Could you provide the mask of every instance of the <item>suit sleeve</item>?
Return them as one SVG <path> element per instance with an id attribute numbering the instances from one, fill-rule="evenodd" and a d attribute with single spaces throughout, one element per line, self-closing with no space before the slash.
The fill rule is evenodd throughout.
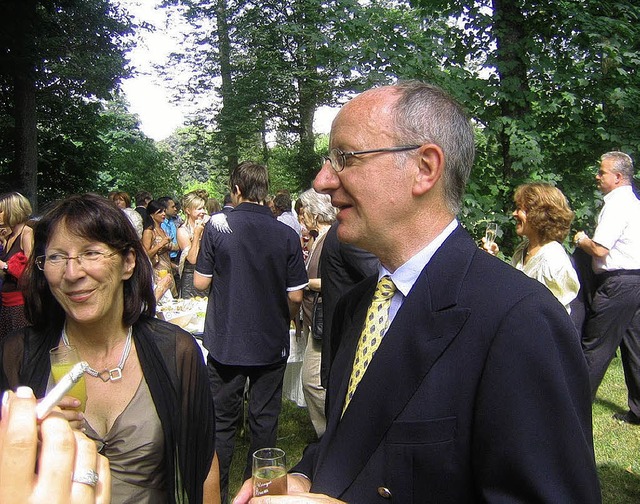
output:
<path id="1" fill-rule="evenodd" d="M 316 452 L 319 446 L 319 441 L 309 444 L 304 450 L 301 460 L 288 472 L 293 473 L 301 473 L 307 476 L 310 480 L 314 480 L 312 476 L 314 472 L 314 465 L 316 457 Z"/>
<path id="2" fill-rule="evenodd" d="M 601 498 L 593 451 L 591 408 L 588 376 L 577 333 L 559 305 L 544 303 L 531 294 L 514 306 L 504 319 L 491 345 L 476 398 L 471 457 L 478 490 L 485 502 L 566 502 L 599 503 Z"/>

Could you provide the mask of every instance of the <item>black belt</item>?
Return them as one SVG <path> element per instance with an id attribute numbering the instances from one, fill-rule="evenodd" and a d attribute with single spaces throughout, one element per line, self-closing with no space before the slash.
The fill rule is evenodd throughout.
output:
<path id="1" fill-rule="evenodd" d="M 597 277 L 601 282 L 607 279 L 612 277 L 625 276 L 640 276 L 640 269 L 630 270 L 624 270 L 615 270 L 607 271 L 597 274 Z"/>

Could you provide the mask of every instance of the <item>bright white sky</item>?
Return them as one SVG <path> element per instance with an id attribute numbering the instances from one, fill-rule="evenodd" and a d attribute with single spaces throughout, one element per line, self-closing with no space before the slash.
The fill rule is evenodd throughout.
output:
<path id="1" fill-rule="evenodd" d="M 156 30 L 152 33 L 141 33 L 136 49 L 130 55 L 131 63 L 140 75 L 123 81 L 122 88 L 130 104 L 129 111 L 139 116 L 142 131 L 152 139 L 161 140 L 169 136 L 174 130 L 182 125 L 185 119 L 185 114 L 178 105 L 170 102 L 170 93 L 153 69 L 153 65 L 164 62 L 177 41 L 172 35 L 178 33 L 181 28 L 174 25 L 168 27 L 164 9 L 155 8 L 161 0 L 119 0 L 120 4 L 134 16 L 138 22 L 146 22 L 155 26 Z M 316 113 L 314 124 L 316 133 L 328 133 L 337 109 L 322 106 Z"/>

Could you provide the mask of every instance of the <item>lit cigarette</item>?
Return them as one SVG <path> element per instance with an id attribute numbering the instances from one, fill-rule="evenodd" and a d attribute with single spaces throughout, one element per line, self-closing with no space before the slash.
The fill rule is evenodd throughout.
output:
<path id="1" fill-rule="evenodd" d="M 36 406 L 36 415 L 38 420 L 41 420 L 47 416 L 51 411 L 81 378 L 88 367 L 87 363 L 83 361 L 74 365 L 73 367 Z"/>

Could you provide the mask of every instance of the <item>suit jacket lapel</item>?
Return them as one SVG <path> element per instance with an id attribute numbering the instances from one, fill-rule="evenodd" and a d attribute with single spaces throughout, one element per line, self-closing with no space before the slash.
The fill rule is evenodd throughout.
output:
<path id="1" fill-rule="evenodd" d="M 443 245 L 420 276 L 398 312 L 359 385 L 342 419 L 340 417 L 358 338 L 375 285 L 375 279 L 368 281 L 367 292 L 356 306 L 349 334 L 334 362 L 334 371 L 330 386 L 336 393 L 331 396 L 329 407 L 330 415 L 325 441 L 322 445 L 314 477 L 314 491 L 330 488 L 334 495 L 340 495 L 352 483 L 383 439 L 390 426 L 411 398 L 433 365 L 463 327 L 469 315 L 469 309 L 456 306 L 457 294 L 473 253 L 458 229 Z M 462 235 L 476 248 L 463 230 Z"/>

